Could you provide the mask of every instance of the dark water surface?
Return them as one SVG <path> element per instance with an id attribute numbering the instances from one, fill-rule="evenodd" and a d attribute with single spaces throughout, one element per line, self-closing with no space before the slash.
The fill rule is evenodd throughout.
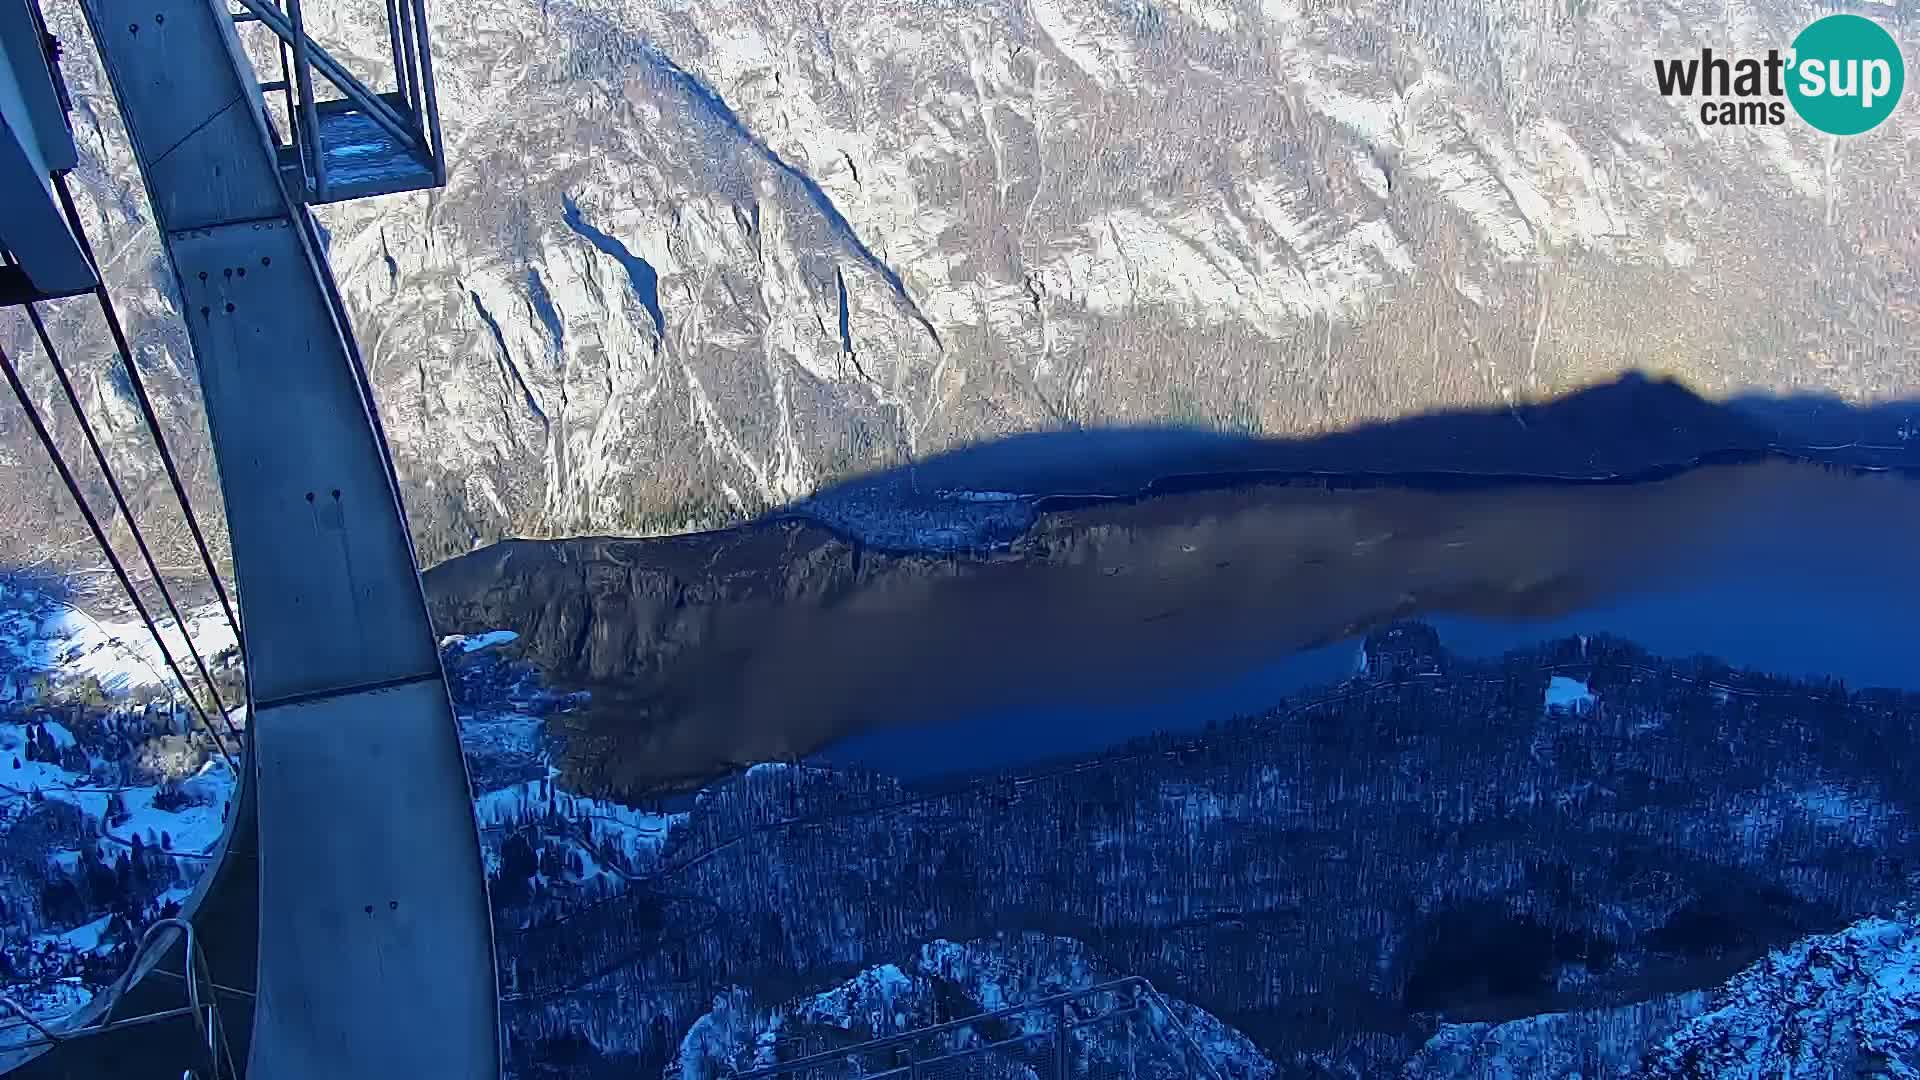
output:
<path id="1" fill-rule="evenodd" d="M 1920 618 L 1920 482 L 1904 474 L 1776 462 L 1701 467 L 1662 479 L 1632 483 L 1513 482 L 1444 490 L 1299 482 L 1226 482 L 1222 487 L 1099 500 L 1038 514 L 1010 545 L 983 553 L 880 551 L 804 521 L 785 521 L 660 541 L 582 540 L 524 544 L 458 569 L 485 582 L 451 631 L 510 627 L 565 688 L 591 691 L 589 706 L 564 718 L 563 769 L 582 790 L 634 794 L 689 790 L 752 762 L 819 755 L 915 778 L 999 768 L 1102 748 L 1154 730 L 1203 728 L 1352 673 L 1368 631 L 1407 617 L 1435 624 L 1450 650 L 1481 657 L 1577 634 L 1611 634 L 1663 657 L 1711 656 L 1734 666 L 1801 678 L 1836 677 L 1855 687 L 1920 688 L 1913 643 Z"/>
<path id="2" fill-rule="evenodd" d="M 1452 614 L 1446 601 L 1406 609 L 1437 627 L 1448 649 L 1484 657 L 1581 633 L 1629 638 L 1654 653 L 1676 657 L 1710 655 L 1735 666 L 1802 678 L 1837 677 L 1852 687 L 1920 688 L 1920 482 L 1896 475 L 1853 475 L 1819 468 L 1764 466 L 1724 469 L 1684 495 L 1699 514 L 1686 513 L 1654 484 L 1645 491 L 1590 491 L 1588 498 L 1604 500 L 1621 545 L 1577 553 L 1564 572 L 1599 584 L 1570 610 L 1545 616 L 1512 617 Z M 999 769 L 1093 750 L 1155 731 L 1190 730 L 1269 707 L 1276 699 L 1351 675 L 1362 658 L 1361 634 L 1337 634 L 1330 644 L 1288 649 L 1313 618 L 1310 611 L 1261 658 L 1257 632 L 1213 661 L 1190 654 L 1151 672 L 1132 665 L 1123 673 L 1128 693 L 1087 701 L 1086 685 L 1101 676 L 1097 666 L 1063 674 L 1056 695 L 1041 687 L 1019 706 L 970 710 L 964 715 L 879 727 L 836 741 L 817 756 L 822 760 L 866 765 L 907 778 Z M 1538 521 L 1521 511 L 1512 528 L 1526 531 Z M 1561 544 L 1566 538 L 1539 532 L 1534 543 Z"/>

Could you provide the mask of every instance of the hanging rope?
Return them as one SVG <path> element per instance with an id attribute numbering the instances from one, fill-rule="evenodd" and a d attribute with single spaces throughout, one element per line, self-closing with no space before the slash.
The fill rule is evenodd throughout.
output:
<path id="1" fill-rule="evenodd" d="M 20 378 L 11 357 L 0 346 L 0 368 L 41 443 L 92 532 L 96 542 L 132 603 L 147 631 L 153 638 L 173 676 L 183 688 L 190 686 L 170 652 L 166 649 L 158 627 L 145 606 L 87 501 Z M 201 725 L 237 777 L 239 769 L 224 741 L 215 730 L 197 697 L 189 693 L 189 702 Z"/>
<path id="2" fill-rule="evenodd" d="M 164 435 L 161 425 L 134 360 L 128 340 L 111 299 L 64 174 L 55 173 L 53 181 L 71 230 L 96 274 L 95 295 L 120 355 L 148 431 L 153 439 L 202 561 L 215 590 L 238 647 L 243 668 L 246 662 L 245 648 L 237 618 Z"/>
<path id="3" fill-rule="evenodd" d="M 180 628 L 186 648 L 200 677 L 206 685 L 227 732 L 238 746 L 240 738 L 207 665 L 189 632 L 189 627 L 173 597 L 100 443 L 35 304 L 27 303 L 26 310 L 51 366 L 138 550 L 175 624 Z M 164 644 L 156 640 L 156 645 L 165 651 Z"/>

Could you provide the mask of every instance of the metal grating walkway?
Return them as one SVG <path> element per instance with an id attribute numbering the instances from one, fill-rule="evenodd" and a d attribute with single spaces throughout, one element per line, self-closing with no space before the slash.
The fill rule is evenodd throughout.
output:
<path id="1" fill-rule="evenodd" d="M 401 143 L 349 98 L 320 102 L 316 108 L 318 138 L 324 168 L 315 172 L 327 178 L 325 202 L 334 202 L 399 191 L 420 190 L 438 185 L 432 163 Z M 282 172 L 297 177 L 301 168 L 293 147 L 280 148 Z"/>

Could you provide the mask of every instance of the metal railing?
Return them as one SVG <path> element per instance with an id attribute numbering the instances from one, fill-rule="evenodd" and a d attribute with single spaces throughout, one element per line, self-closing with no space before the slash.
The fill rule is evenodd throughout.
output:
<path id="1" fill-rule="evenodd" d="M 11 1050 L 65 1043 L 131 1027 L 187 1016 L 193 1017 L 203 1040 L 210 1071 L 208 1080 L 238 1076 L 216 1001 L 211 994 L 203 1000 L 200 990 L 214 986 L 191 923 L 181 918 L 161 918 L 149 925 L 138 943 L 126 972 L 104 994 L 105 1006 L 95 1018 L 70 1030 L 51 1027 L 10 996 L 0 995 L 0 1010 L 11 1014 L 34 1031 L 35 1037 L 6 1045 Z M 188 1005 L 119 1020 L 112 1018 L 116 1006 L 136 977 L 160 930 L 173 929 L 184 935 L 183 965 Z"/>
<path id="2" fill-rule="evenodd" d="M 386 0 L 388 40 L 394 72 L 394 91 L 376 92 L 307 34 L 301 0 L 236 0 L 245 10 L 232 14 L 237 24 L 258 23 L 275 34 L 281 77 L 259 85 L 262 92 L 282 94 L 288 141 L 283 150 L 295 165 L 301 201 L 325 202 L 367 194 L 445 184 L 446 168 L 424 0 Z M 370 190 L 336 188 L 336 166 L 329 163 L 326 120 L 348 110 L 368 119 L 398 152 L 406 155 L 418 169 L 419 179 Z M 321 99 L 316 92 L 315 73 L 340 96 Z"/>
<path id="3" fill-rule="evenodd" d="M 868 1041 L 814 1052 L 733 1074 L 731 1080 L 1045 1080 L 1222 1080 L 1218 1071 L 1162 997 L 1145 978 L 1134 976 Z"/>

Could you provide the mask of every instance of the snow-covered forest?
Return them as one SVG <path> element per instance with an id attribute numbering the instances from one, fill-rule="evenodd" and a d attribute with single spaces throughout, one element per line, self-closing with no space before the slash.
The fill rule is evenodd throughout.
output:
<path id="1" fill-rule="evenodd" d="M 1714 1076 L 1913 1075 L 1920 1066 L 1920 931 L 1909 909 L 1915 883 L 1913 696 L 1778 679 L 1705 661 L 1662 660 L 1622 641 L 1578 637 L 1484 662 L 1452 657 L 1428 627 L 1407 624 L 1373 634 L 1354 676 L 1245 717 L 994 773 L 915 781 L 806 762 L 758 764 L 674 802 L 631 805 L 577 790 L 557 763 L 555 717 L 583 703 L 546 685 L 506 631 L 443 641 L 487 856 L 512 1072 L 519 1076 L 656 1076 L 703 1080 L 1138 975 L 1165 995 L 1151 1025 L 1076 1028 L 1082 1072 L 1134 1037 L 1137 1076 L 1196 1067 L 1167 1050 L 1190 1039 L 1222 1080 L 1296 1076 Z M 166 692 L 126 626 L 90 620 L 51 595 L 12 585 L 0 625 L 0 796 L 0 963 L 11 994 L 50 1015 L 76 1007 L 119 972 L 143 924 L 180 909 L 219 845 L 234 780 L 216 748 Z M 940 1051 L 1053 1038 L 1046 1010 L 941 1035 Z M 218 667 L 236 680 L 230 642 L 208 641 Z"/>

